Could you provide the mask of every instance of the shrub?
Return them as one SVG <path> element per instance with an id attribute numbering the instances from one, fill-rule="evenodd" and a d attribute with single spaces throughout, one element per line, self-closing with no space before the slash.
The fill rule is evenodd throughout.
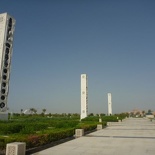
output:
<path id="1" fill-rule="evenodd" d="M 95 122 L 99 122 L 99 117 L 97 116 L 90 116 L 88 117 L 87 117 L 81 120 L 82 122 L 91 121 Z"/>
<path id="2" fill-rule="evenodd" d="M 43 145 L 46 144 L 56 141 L 69 137 L 74 135 L 74 130 L 73 128 L 71 129 L 67 129 L 56 131 L 48 131 L 48 132 L 44 134 L 40 134 L 30 135 L 27 137 L 27 141 L 26 142 L 28 147 L 30 148 Z"/>
<path id="3" fill-rule="evenodd" d="M 23 124 L 15 123 L 4 123 L 0 125 L 0 134 L 6 134 L 19 133 L 21 129 L 22 129 L 24 125 Z"/>
<path id="4" fill-rule="evenodd" d="M 26 142 L 26 136 L 22 135 L 13 135 L 6 137 L 2 137 L 1 135 L 0 140 L 0 148 L 2 151 L 5 147 L 6 149 L 6 145 L 7 143 L 16 142 Z"/>
<path id="5" fill-rule="evenodd" d="M 85 133 L 87 131 L 90 131 L 96 129 L 97 125 L 97 123 L 93 124 L 86 124 L 82 123 L 80 124 L 75 128 L 84 129 Z"/>
<path id="6" fill-rule="evenodd" d="M 102 119 L 102 121 L 109 122 L 118 122 L 118 120 L 116 116 L 103 116 Z"/>
<path id="7" fill-rule="evenodd" d="M 4 149 L 5 147 L 5 141 L 4 137 L 0 137 L 0 149 Z"/>
<path id="8" fill-rule="evenodd" d="M 59 121 L 55 122 L 55 125 L 53 125 L 57 128 L 72 128 L 76 126 L 79 122 L 80 121 L 76 121 L 70 120 L 71 121 L 67 120 L 65 121 Z"/>

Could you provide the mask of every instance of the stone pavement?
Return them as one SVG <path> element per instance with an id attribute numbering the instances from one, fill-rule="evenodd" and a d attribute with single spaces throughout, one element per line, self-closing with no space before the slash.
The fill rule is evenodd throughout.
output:
<path id="1" fill-rule="evenodd" d="M 149 119 L 143 118 L 129 118 L 125 120 L 122 121 L 124 122 L 111 123 L 111 125 L 106 128 L 97 131 L 84 136 L 53 147 L 47 149 L 33 154 L 34 155 L 155 155 L 155 122 L 151 122 Z"/>

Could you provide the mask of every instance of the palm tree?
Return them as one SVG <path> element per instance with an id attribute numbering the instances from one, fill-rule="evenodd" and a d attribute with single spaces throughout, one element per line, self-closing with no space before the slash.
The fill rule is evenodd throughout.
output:
<path id="1" fill-rule="evenodd" d="M 20 115 L 24 114 L 23 113 L 23 109 L 21 109 L 21 114 Z"/>
<path id="2" fill-rule="evenodd" d="M 46 110 L 47 109 L 42 109 L 42 113 L 45 114 Z"/>
<path id="3" fill-rule="evenodd" d="M 33 112 L 33 108 L 30 108 L 29 111 L 32 115 Z"/>
<path id="4" fill-rule="evenodd" d="M 152 112 L 149 108 L 148 113 L 148 114 L 152 114 Z"/>
<path id="5" fill-rule="evenodd" d="M 30 114 L 34 114 L 36 110 L 37 109 L 31 108 L 29 109 L 30 113 Z"/>
<path id="6" fill-rule="evenodd" d="M 145 111 L 143 109 L 142 113 L 144 117 L 145 114 Z"/>
<path id="7" fill-rule="evenodd" d="M 37 112 L 37 110 L 35 108 L 34 111 L 35 115 Z"/>

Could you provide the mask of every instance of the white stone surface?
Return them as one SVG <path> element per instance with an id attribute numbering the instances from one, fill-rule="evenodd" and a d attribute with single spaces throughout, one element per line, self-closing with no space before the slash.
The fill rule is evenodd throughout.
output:
<path id="1" fill-rule="evenodd" d="M 130 118 L 131 119 L 127 119 L 123 122 L 114 125 L 87 135 L 65 143 L 58 145 L 37 153 L 33 154 L 34 155 L 87 155 L 155 155 L 155 124 L 149 121 L 148 119 Z"/>
<path id="2" fill-rule="evenodd" d="M 76 129 L 75 132 L 75 137 L 80 137 L 84 135 L 84 129 Z"/>
<path id="3" fill-rule="evenodd" d="M 108 115 L 112 115 L 112 97 L 111 93 L 108 93 Z"/>
<path id="4" fill-rule="evenodd" d="M 13 36 L 15 28 L 15 19 L 8 14 L 6 13 L 2 13 L 4 14 L 0 14 L 0 111 L 2 112 L 6 112 L 7 110 L 7 102 L 9 90 L 9 82 L 10 76 L 11 60 L 13 48 Z"/>
<path id="5" fill-rule="evenodd" d="M 107 126 L 110 126 L 111 124 L 111 122 L 107 122 Z"/>
<path id="6" fill-rule="evenodd" d="M 103 129 L 103 128 L 102 124 L 98 124 L 97 126 L 97 130 L 99 130 Z"/>
<path id="7" fill-rule="evenodd" d="M 146 115 L 146 119 L 147 118 L 153 119 L 154 117 L 154 115 Z"/>
<path id="8" fill-rule="evenodd" d="M 26 143 L 24 142 L 15 142 L 13 143 L 8 143 L 7 146 L 6 151 L 6 155 L 25 155 L 26 147 Z"/>
<path id="9" fill-rule="evenodd" d="M 81 112 L 80 119 L 86 118 L 88 114 L 88 78 L 86 74 L 81 74 Z"/>

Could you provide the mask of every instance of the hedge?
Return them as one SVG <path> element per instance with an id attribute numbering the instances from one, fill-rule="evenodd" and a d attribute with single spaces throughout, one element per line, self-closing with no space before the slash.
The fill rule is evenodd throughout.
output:
<path id="1" fill-rule="evenodd" d="M 75 131 L 74 132 L 74 128 L 70 128 L 72 129 L 66 129 L 58 131 L 51 131 L 44 134 L 41 134 L 29 135 L 27 138 L 26 144 L 28 148 L 30 148 L 40 146 L 56 141 L 67 138 L 73 136 Z"/>
<path id="2" fill-rule="evenodd" d="M 66 129 L 55 131 L 47 131 L 47 132 L 43 134 L 39 134 L 23 135 L 19 135 L 21 134 L 16 135 L 4 136 L 6 137 L 2 136 L 0 138 L 0 149 L 4 149 L 5 148 L 7 143 L 16 142 L 26 142 L 27 149 L 28 148 L 30 148 L 39 146 L 47 144 L 62 139 L 73 136 L 75 131 L 74 130 L 76 129 L 72 128 L 70 129 Z"/>

